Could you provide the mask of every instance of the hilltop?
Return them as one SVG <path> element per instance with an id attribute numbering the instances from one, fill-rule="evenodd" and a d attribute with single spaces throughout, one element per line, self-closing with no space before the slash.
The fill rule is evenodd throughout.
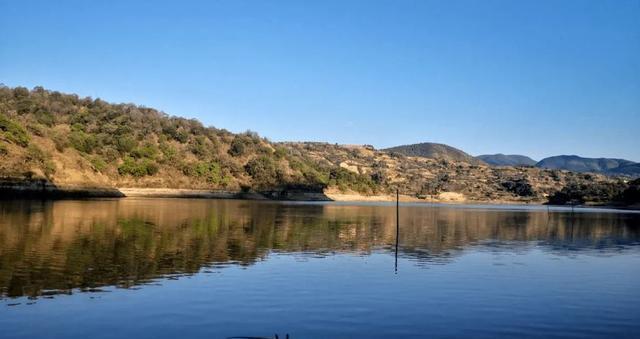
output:
<path id="1" fill-rule="evenodd" d="M 408 156 L 420 157 L 445 160 L 449 161 L 464 162 L 477 165 L 485 163 L 481 160 L 477 159 L 461 150 L 445 144 L 424 142 L 426 143 L 422 143 L 397 146 L 385 149 L 383 151 L 402 154 Z"/>
<path id="2" fill-rule="evenodd" d="M 636 195 L 637 185 L 631 193 L 624 195 L 629 185 L 623 180 L 602 175 L 518 166 L 491 167 L 461 151 L 442 144 L 425 144 L 402 146 L 380 151 L 368 146 L 297 142 L 281 143 L 272 142 L 254 132 L 234 133 L 213 127 L 206 127 L 196 120 L 171 116 L 154 109 L 132 104 L 115 104 L 96 99 L 46 90 L 40 87 L 32 89 L 0 87 L 0 193 L 7 198 L 27 189 L 85 190 L 89 188 L 111 189 L 106 194 L 135 194 L 136 190 L 155 189 L 157 194 L 175 194 L 169 189 L 180 189 L 181 195 L 199 195 L 192 192 L 226 192 L 224 197 L 242 193 L 255 198 L 314 199 L 384 199 L 398 188 L 406 199 L 440 201 L 513 202 L 566 202 L 607 203 Z"/>

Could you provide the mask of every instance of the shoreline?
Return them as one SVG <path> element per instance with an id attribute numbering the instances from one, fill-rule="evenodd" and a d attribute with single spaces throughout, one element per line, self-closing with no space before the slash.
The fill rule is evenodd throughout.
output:
<path id="1" fill-rule="evenodd" d="M 365 203 L 382 202 L 394 202 L 397 197 L 393 194 L 366 195 L 355 193 L 346 193 L 333 190 L 326 190 L 322 192 L 294 191 L 270 191 L 256 192 L 192 189 L 163 188 L 121 187 L 103 187 L 80 185 L 57 185 L 42 179 L 0 179 L 0 200 L 26 199 L 72 199 L 95 198 L 179 198 L 202 199 L 233 199 L 283 201 L 312 201 Z M 488 201 L 464 200 L 452 192 L 444 192 L 443 198 L 422 198 L 406 195 L 400 195 L 400 202 L 424 204 L 469 205 L 515 205 L 530 206 L 535 205 L 546 206 L 545 201 L 494 200 Z M 640 206 L 608 205 L 583 204 L 574 206 L 578 208 L 596 208 L 626 210 L 640 210 Z M 572 205 L 551 205 L 556 206 L 569 207 Z"/>

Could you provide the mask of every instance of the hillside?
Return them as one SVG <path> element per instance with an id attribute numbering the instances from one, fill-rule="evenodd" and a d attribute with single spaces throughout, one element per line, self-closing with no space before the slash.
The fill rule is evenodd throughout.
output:
<path id="1" fill-rule="evenodd" d="M 384 149 L 384 151 L 401 154 L 407 156 L 422 157 L 426 158 L 446 160 L 449 161 L 464 162 L 478 165 L 483 163 L 482 161 L 456 148 L 443 144 L 425 142 L 427 143 L 422 143 L 398 146 Z"/>
<path id="2" fill-rule="evenodd" d="M 522 155 L 507 155 L 499 153 L 500 154 L 494 154 L 480 155 L 475 158 L 477 158 L 492 166 L 534 166 L 537 162 L 529 157 Z"/>
<path id="3" fill-rule="evenodd" d="M 577 172 L 587 172 L 607 174 L 623 174 L 631 176 L 636 176 L 640 175 L 640 169 L 639 164 L 623 159 L 601 158 L 587 158 L 574 155 L 562 155 L 545 158 L 538 162 L 535 166 L 542 168 L 567 170 Z"/>
<path id="4" fill-rule="evenodd" d="M 111 104 L 99 99 L 83 98 L 37 87 L 33 89 L 0 87 L 0 176 L 7 178 L 43 178 L 55 185 L 180 188 L 239 191 L 305 190 L 322 192 L 323 188 L 336 186 L 367 194 L 373 193 L 380 188 L 373 183 L 369 177 L 358 175 L 336 166 L 309 160 L 304 154 L 294 155 L 252 132 L 237 134 L 211 127 L 204 127 L 199 121 L 170 116 L 156 110 L 131 104 Z"/>
<path id="5" fill-rule="evenodd" d="M 187 197 L 192 190 L 223 192 L 220 197 L 236 192 L 270 198 L 293 198 L 292 192 L 314 192 L 338 199 L 350 196 L 362 199 L 366 196 L 387 196 L 398 188 L 406 199 L 425 199 L 437 201 L 518 202 L 544 202 L 553 198 L 555 202 L 577 201 L 593 203 L 607 203 L 618 198 L 628 186 L 623 180 L 599 175 L 526 167 L 490 167 L 465 153 L 445 145 L 425 144 L 376 151 L 372 146 L 345 146 L 323 143 L 274 143 L 251 132 L 235 134 L 225 130 L 204 126 L 198 121 L 168 115 L 154 109 L 130 104 L 112 104 L 99 99 L 83 98 L 37 87 L 33 89 L 0 87 L 0 198 L 14 196 L 16 189 L 48 187 L 67 190 L 86 190 L 90 188 L 109 188 L 111 193 L 134 192 L 138 189 L 183 189 Z M 407 156 L 403 152 L 421 156 Z"/>
<path id="6" fill-rule="evenodd" d="M 401 192 L 427 200 L 444 201 L 515 202 L 544 202 L 552 198 L 555 203 L 582 202 L 603 203 L 619 199 L 622 193 L 628 186 L 624 181 L 602 175 L 543 169 L 532 167 L 496 167 L 420 157 L 407 156 L 394 152 L 379 151 L 367 146 L 346 146 L 324 143 L 298 143 L 281 143 L 293 154 L 305 154 L 316 161 L 345 168 L 354 173 L 370 176 L 376 182 L 387 187 L 398 187 Z"/>

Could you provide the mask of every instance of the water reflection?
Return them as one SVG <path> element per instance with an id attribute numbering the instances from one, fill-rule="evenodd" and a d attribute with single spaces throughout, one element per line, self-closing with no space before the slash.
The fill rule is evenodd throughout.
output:
<path id="1" fill-rule="evenodd" d="M 155 278 L 170 275 L 193 274 L 203 269 L 216 270 L 228 265 L 249 265 L 267 258 L 270 252 L 296 253 L 301 256 L 324 256 L 339 252 L 366 255 L 374 251 L 388 251 L 391 255 L 395 249 L 396 217 L 394 206 L 356 206 L 332 204 L 288 204 L 269 202 L 210 200 L 125 200 L 40 202 L 34 201 L 4 202 L 0 203 L 0 293 L 2 297 L 39 296 L 70 292 L 77 288 L 88 291 L 98 291 L 101 286 L 129 287 L 150 282 Z M 522 211 L 407 206 L 401 207 L 400 222 L 399 255 L 421 265 L 442 264 L 451 261 L 462 251 L 470 247 L 490 251 L 524 251 L 534 246 L 559 255 L 581 252 L 591 254 L 613 253 L 626 250 L 640 243 L 640 215 L 620 213 L 548 213 L 544 210 Z"/>

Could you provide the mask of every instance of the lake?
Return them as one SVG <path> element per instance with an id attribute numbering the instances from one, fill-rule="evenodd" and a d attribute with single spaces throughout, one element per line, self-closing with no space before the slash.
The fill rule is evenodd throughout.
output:
<path id="1" fill-rule="evenodd" d="M 572 337 L 577 338 L 640 337 L 640 214 L 624 211 L 511 206 L 462 206 L 400 204 L 399 235 L 396 254 L 396 210 L 393 204 L 304 203 L 231 200 L 145 199 L 118 200 L 0 201 L 0 338 L 224 338 L 234 336 L 272 336 L 289 334 L 291 339 L 320 338 L 450 338 L 465 336 L 480 338 Z"/>

